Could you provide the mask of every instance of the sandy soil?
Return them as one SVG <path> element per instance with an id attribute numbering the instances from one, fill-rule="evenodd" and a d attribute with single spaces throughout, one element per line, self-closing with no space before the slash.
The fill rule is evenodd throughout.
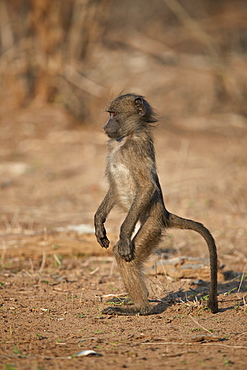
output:
<path id="1" fill-rule="evenodd" d="M 1 369 L 116 369 L 120 368 L 147 369 L 159 368 L 176 369 L 219 369 L 224 368 L 245 369 L 247 354 L 247 282 L 246 278 L 247 206 L 246 173 L 247 155 L 247 126 L 230 121 L 218 119 L 219 126 L 194 122 L 189 126 L 183 119 L 177 125 L 161 123 L 155 131 L 158 167 L 168 209 L 182 216 L 195 219 L 204 223 L 212 232 L 217 242 L 221 272 L 221 279 L 219 283 L 219 313 L 213 315 L 204 307 L 209 282 L 200 275 L 176 278 L 164 274 L 148 275 L 150 299 L 157 313 L 146 317 L 139 316 L 123 317 L 102 315 L 101 310 L 108 305 L 107 300 L 113 296 L 123 297 L 125 292 L 110 250 L 104 251 L 97 245 L 92 230 L 92 217 L 107 188 L 103 177 L 106 148 L 106 139 L 98 126 L 91 129 L 74 125 L 59 109 L 47 107 L 34 107 L 5 116 L 1 122 L 0 153 L 0 191 L 1 195 L 0 224 L 1 249 L 0 290 L 1 337 L 0 359 Z M 200 237 L 190 232 L 169 232 L 160 245 L 165 259 L 182 256 L 204 258 L 208 256 L 206 246 Z M 112 245 L 117 239 L 119 224 L 124 216 L 114 211 L 107 224 Z M 98 353 L 90 356 L 75 356 L 83 350 L 92 350 Z M 88 225 L 81 234 L 73 225 Z M 203 279 L 199 285 L 197 279 Z"/>

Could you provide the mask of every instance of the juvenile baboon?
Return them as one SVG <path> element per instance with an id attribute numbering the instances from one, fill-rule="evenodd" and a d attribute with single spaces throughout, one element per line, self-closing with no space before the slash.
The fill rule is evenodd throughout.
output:
<path id="1" fill-rule="evenodd" d="M 142 96 L 131 94 L 126 94 L 118 97 L 109 104 L 107 111 L 111 115 L 103 130 L 109 138 L 109 151 L 107 159 L 106 174 L 109 184 L 109 189 L 94 217 L 96 239 L 102 247 L 108 248 L 110 243 L 106 235 L 104 224 L 109 213 L 114 206 L 118 206 L 127 214 L 121 226 L 119 239 L 113 250 L 126 289 L 134 303 L 134 307 L 108 307 L 102 311 L 106 314 L 132 314 L 139 313 L 143 315 L 149 314 L 151 310 L 148 299 L 148 292 L 144 280 L 142 269 L 144 262 L 159 243 L 163 229 L 168 228 L 188 229 L 196 231 L 204 238 L 207 243 L 210 257 L 211 279 L 209 298 L 207 304 L 213 313 L 218 312 L 217 291 L 217 254 L 215 242 L 210 232 L 200 223 L 179 217 L 167 211 L 165 207 L 163 197 L 156 170 L 155 154 L 151 130 L 151 124 L 156 122 L 155 115 L 152 108 Z M 135 225 L 140 222 L 140 228 L 134 236 Z"/>

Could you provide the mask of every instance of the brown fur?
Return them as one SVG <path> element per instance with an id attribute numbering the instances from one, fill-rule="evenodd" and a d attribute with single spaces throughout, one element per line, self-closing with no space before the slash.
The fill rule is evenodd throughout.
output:
<path id="1" fill-rule="evenodd" d="M 150 124 L 156 121 L 153 110 L 143 97 L 133 94 L 127 94 L 118 97 L 111 102 L 107 110 L 110 114 L 110 118 L 104 128 L 105 133 L 109 136 L 109 151 L 107 159 L 106 173 L 109 183 L 109 189 L 95 215 L 95 234 L 100 245 L 108 249 L 109 243 L 104 224 L 109 213 L 114 206 L 118 206 L 125 212 L 126 216 L 120 228 L 119 240 L 113 250 L 125 287 L 134 303 L 134 307 L 129 308 L 115 307 L 106 308 L 103 312 L 109 314 L 132 314 L 139 313 L 145 315 L 150 313 L 150 307 L 148 299 L 148 292 L 144 282 L 142 267 L 144 262 L 159 243 L 164 228 L 191 229 L 201 234 L 207 243 L 210 255 L 211 279 L 208 306 L 213 313 L 218 312 L 217 293 L 217 254 L 215 242 L 209 231 L 200 223 L 182 218 L 168 212 L 165 207 L 156 169 L 155 154 Z M 137 222 L 141 223 L 137 233 L 133 236 Z"/>

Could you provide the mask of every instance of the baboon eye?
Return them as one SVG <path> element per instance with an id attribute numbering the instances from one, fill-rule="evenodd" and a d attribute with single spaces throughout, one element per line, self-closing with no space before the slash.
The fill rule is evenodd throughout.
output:
<path id="1" fill-rule="evenodd" d="M 115 112 L 110 112 L 110 116 L 116 116 L 118 114 Z"/>

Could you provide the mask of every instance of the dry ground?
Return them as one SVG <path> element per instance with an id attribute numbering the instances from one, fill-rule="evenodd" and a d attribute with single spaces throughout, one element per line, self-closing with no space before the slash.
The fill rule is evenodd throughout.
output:
<path id="1" fill-rule="evenodd" d="M 122 296 L 124 290 L 110 250 L 105 252 L 98 246 L 91 231 L 93 214 L 107 189 L 103 178 L 106 149 L 106 139 L 98 126 L 93 129 L 82 128 L 71 124 L 69 119 L 58 109 L 46 107 L 34 108 L 11 114 L 1 120 L 0 152 L 1 236 L 0 305 L 1 320 L 0 333 L 0 361 L 2 369 L 112 369 L 124 368 L 143 369 L 163 368 L 184 369 L 191 368 L 219 369 L 224 368 L 245 369 L 247 354 L 247 287 L 246 272 L 247 254 L 246 250 L 247 234 L 247 171 L 247 125 L 228 116 L 205 123 L 180 121 L 179 126 L 163 122 L 155 131 L 158 167 L 168 209 L 182 216 L 202 221 L 212 231 L 217 243 L 222 274 L 219 286 L 219 313 L 212 315 L 205 307 L 204 300 L 207 293 L 207 282 L 197 285 L 191 283 L 202 276 L 187 277 L 176 279 L 166 275 L 147 276 L 150 287 L 150 298 L 157 313 L 147 317 L 137 316 L 129 317 L 103 316 L 100 311 L 107 305 L 106 301 L 113 295 Z M 161 247 L 166 258 L 179 256 L 208 257 L 207 249 L 202 239 L 190 232 L 169 232 L 162 242 Z M 113 244 L 117 237 L 119 224 L 123 216 L 115 212 L 109 219 L 107 226 Z M 81 350 L 95 350 L 100 356 L 74 357 Z M 66 227 L 81 224 L 89 226 L 83 234 Z"/>

